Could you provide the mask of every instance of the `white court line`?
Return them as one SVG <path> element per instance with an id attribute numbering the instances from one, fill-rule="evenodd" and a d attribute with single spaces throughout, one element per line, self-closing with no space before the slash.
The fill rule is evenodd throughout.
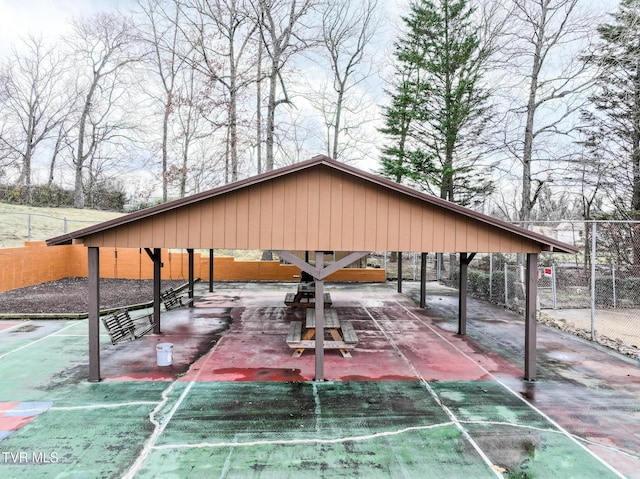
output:
<path id="1" fill-rule="evenodd" d="M 387 333 L 364 305 L 362 305 L 363 309 L 382 333 L 397 353 L 407 364 L 438 405 L 439 405 L 455 426 L 475 450 L 495 476 L 501 478 L 505 477 L 495 468 L 493 463 L 471 436 L 469 433 L 452 411 L 444 404 L 438 395 L 395 343 L 391 337 Z"/>
<path id="2" fill-rule="evenodd" d="M 410 315 L 419 321 L 441 339 L 457 351 L 496 382 L 540 415 L 574 443 L 619 477 L 624 479 L 626 477 L 605 461 L 581 443 L 574 435 L 570 433 L 550 417 L 528 401 L 520 394 L 512 389 L 484 367 L 476 362 L 471 357 L 442 335 L 429 324 L 398 301 L 394 301 Z"/>
<path id="3" fill-rule="evenodd" d="M 0 355 L 0 359 L 1 359 L 11 354 L 33 345 L 36 344 L 53 336 L 55 336 L 59 333 L 76 325 L 82 323 L 82 321 L 74 321 L 73 323 L 55 332 L 41 338 L 33 341 L 13 350 L 6 353 Z"/>
<path id="4" fill-rule="evenodd" d="M 156 420 L 155 416 L 169 400 L 168 395 L 173 389 L 175 385 L 180 380 L 176 379 L 162 392 L 162 399 L 152 411 L 149 415 L 149 420 L 155 426 L 152 434 L 146 442 L 143 449 L 127 472 L 121 479 L 132 479 L 137 474 L 144 464 L 151 452 L 156 448 L 155 444 L 167 426 L 178 409 L 182 404 L 190 391 L 199 378 L 203 370 L 201 367 L 194 379 L 190 381 L 166 417 L 163 418 L 161 423 Z M 223 341 L 224 335 L 217 342 L 202 362 L 203 365 L 208 363 L 211 355 L 216 351 L 218 346 Z"/>
<path id="5" fill-rule="evenodd" d="M 158 403 L 154 401 L 130 401 L 132 402 L 116 403 L 105 403 L 95 404 L 80 406 L 52 406 L 48 410 L 59 411 L 88 410 L 101 409 L 117 408 L 133 406 L 148 405 L 152 405 L 156 406 Z"/>
<path id="6" fill-rule="evenodd" d="M 153 448 L 157 450 L 174 449 L 207 448 L 242 447 L 251 447 L 269 445 L 296 445 L 319 444 L 338 444 L 347 442 L 366 441 L 378 438 L 400 435 L 408 432 L 434 429 L 451 426 L 454 422 L 446 422 L 444 423 L 420 426 L 409 427 L 394 431 L 386 431 L 365 435 L 334 438 L 307 438 L 272 440 L 263 440 L 239 442 L 202 443 L 190 444 L 171 444 L 156 446 Z"/>

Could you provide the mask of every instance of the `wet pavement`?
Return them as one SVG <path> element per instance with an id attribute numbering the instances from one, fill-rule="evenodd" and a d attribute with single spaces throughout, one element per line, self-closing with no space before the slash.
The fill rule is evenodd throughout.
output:
<path id="1" fill-rule="evenodd" d="M 427 309 L 416 308 L 417 285 L 405 282 L 403 295 L 395 293 L 395 285 L 327 285 L 340 320 L 351 322 L 360 340 L 349 359 L 332 350 L 325 353 L 325 382 L 313 382 L 315 359 L 312 350 L 295 359 L 285 341 L 291 320 L 300 320 L 304 311 L 284 307 L 284 295 L 295 286 L 278 284 L 220 284 L 212 295 L 201 289 L 198 307 L 174 310 L 162 314 L 163 333 L 113 347 L 102 334 L 102 383 L 87 383 L 87 321 L 0 321 L 0 478 L 76 477 L 80 478 L 295 477 L 395 478 L 400 477 L 640 477 L 640 368 L 637 362 L 563 332 L 538 326 L 538 381 L 522 381 L 524 320 L 507 310 L 469 298 L 468 336 L 456 336 L 457 291 L 429 284 Z M 174 355 L 172 366 L 156 366 L 156 344 L 171 341 Z"/>

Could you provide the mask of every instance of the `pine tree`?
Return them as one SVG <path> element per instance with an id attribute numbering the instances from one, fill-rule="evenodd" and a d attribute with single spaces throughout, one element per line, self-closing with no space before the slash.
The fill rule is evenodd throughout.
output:
<path id="1" fill-rule="evenodd" d="M 640 220 L 640 27 L 640 0 L 622 0 L 618 12 L 613 14 L 611 23 L 603 24 L 597 29 L 601 40 L 594 54 L 588 57 L 587 61 L 599 67 L 594 93 L 590 98 L 592 108 L 584 111 L 582 116 L 589 122 L 590 128 L 591 140 L 607 153 L 610 171 L 616 186 L 613 200 L 620 215 L 636 220 Z M 640 264 L 640 233 L 636 232 L 636 238 L 633 257 L 634 264 Z"/>
<path id="2" fill-rule="evenodd" d="M 409 16 L 403 18 L 408 34 L 396 43 L 397 83 L 391 104 L 385 112 L 386 126 L 380 130 L 393 140 L 382 152 L 383 173 L 397 180 L 406 178 L 447 200 L 468 204 L 479 195 L 486 194 L 490 189 L 490 183 L 476 166 L 480 156 L 480 146 L 489 116 L 488 92 L 480 85 L 489 53 L 482 47 L 472 20 L 474 12 L 467 0 L 421 0 L 412 4 Z"/>

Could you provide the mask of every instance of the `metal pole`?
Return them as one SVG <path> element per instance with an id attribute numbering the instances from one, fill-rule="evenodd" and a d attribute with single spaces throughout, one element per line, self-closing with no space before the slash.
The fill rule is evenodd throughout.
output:
<path id="1" fill-rule="evenodd" d="M 27 240 L 30 241 L 31 241 L 31 214 L 29 214 L 28 217 L 28 235 Z"/>
<path id="2" fill-rule="evenodd" d="M 508 306 L 508 266 L 505 262 L 504 269 L 504 304 Z"/>
<path id="3" fill-rule="evenodd" d="M 193 299 L 194 297 L 194 286 L 195 282 L 194 273 L 194 249 L 190 248 L 187 248 L 188 258 L 188 279 L 189 287 L 188 298 Z M 190 301 L 189 307 L 194 308 L 194 301 Z"/>
<path id="4" fill-rule="evenodd" d="M 613 308 L 617 308 L 617 304 L 616 283 L 616 273 L 615 264 L 612 264 L 611 269 L 612 267 L 612 286 L 613 304 Z"/>
<path id="5" fill-rule="evenodd" d="M 403 260 L 403 256 L 402 252 L 398 252 L 397 255 L 397 267 L 398 271 L 397 278 L 397 291 L 398 293 L 402 293 Z"/>
<path id="6" fill-rule="evenodd" d="M 591 257 L 591 338 L 594 342 L 596 340 L 595 323 L 596 294 L 596 249 L 596 223 L 594 220 L 592 223 L 592 234 Z"/>
<path id="7" fill-rule="evenodd" d="M 214 250 L 210 248 L 209 253 L 209 292 L 213 292 L 214 274 Z"/>
<path id="8" fill-rule="evenodd" d="M 459 270 L 459 293 L 458 304 L 459 308 L 458 313 L 458 326 L 457 335 L 466 335 L 467 298 L 468 268 L 467 253 L 460 253 Z"/>
<path id="9" fill-rule="evenodd" d="M 154 304 L 153 308 L 154 330 L 153 329 L 154 334 L 161 334 L 161 326 L 160 321 L 161 317 L 160 313 L 161 293 L 161 270 L 162 266 L 161 253 L 161 248 L 154 248 L 153 253 L 153 274 L 154 278 L 153 287 Z"/>
<path id="10" fill-rule="evenodd" d="M 426 308 L 426 281 L 427 259 L 427 253 L 421 253 L 421 257 L 420 280 L 420 308 Z"/>
<path id="11" fill-rule="evenodd" d="M 324 381 L 324 326 L 325 322 L 324 317 L 324 280 L 315 278 L 315 332 L 315 381 L 319 382 Z M 321 251 L 316 251 L 315 256 L 315 266 L 317 270 L 322 270 L 324 266 L 324 253 Z"/>
<path id="12" fill-rule="evenodd" d="M 493 262 L 492 253 L 490 253 L 489 256 L 489 298 L 490 302 L 492 298 L 492 280 L 493 266 Z"/>
<path id="13" fill-rule="evenodd" d="M 525 368 L 524 379 L 531 381 L 536 380 L 536 354 L 537 322 L 537 311 L 536 307 L 537 299 L 537 268 L 538 254 L 534 253 L 528 253 L 526 259 L 525 293 Z"/>
<path id="14" fill-rule="evenodd" d="M 554 264 L 551 268 L 552 293 L 553 307 L 553 309 L 557 309 L 557 294 L 556 273 L 556 269 Z"/>
<path id="15" fill-rule="evenodd" d="M 88 303 L 89 369 L 89 376 L 88 380 L 91 382 L 99 382 L 101 378 L 100 375 L 100 339 L 99 335 L 100 331 L 100 307 L 100 273 L 99 248 L 95 247 L 88 247 Z"/>

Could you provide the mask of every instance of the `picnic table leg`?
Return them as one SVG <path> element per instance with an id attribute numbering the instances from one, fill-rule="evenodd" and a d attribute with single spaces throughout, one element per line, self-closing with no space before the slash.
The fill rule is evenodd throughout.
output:
<path id="1" fill-rule="evenodd" d="M 344 339 L 339 328 L 332 328 L 328 330 L 334 341 L 344 341 Z M 347 358 L 351 358 L 352 357 L 350 351 L 347 349 L 340 349 L 340 351 L 343 357 Z"/>
<path id="2" fill-rule="evenodd" d="M 314 338 L 315 334 L 315 328 L 308 328 L 302 338 L 302 340 L 311 340 Z M 292 357 L 300 357 L 304 353 L 305 349 L 306 348 L 297 348 L 292 355 Z"/>

